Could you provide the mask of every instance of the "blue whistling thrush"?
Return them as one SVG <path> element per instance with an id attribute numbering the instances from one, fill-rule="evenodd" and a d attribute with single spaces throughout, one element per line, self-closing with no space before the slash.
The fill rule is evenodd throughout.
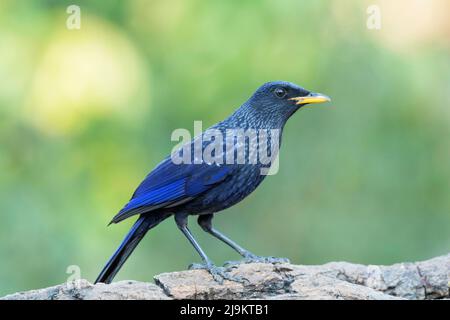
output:
<path id="1" fill-rule="evenodd" d="M 311 92 L 292 83 L 281 81 L 274 81 L 265 84 L 258 88 L 254 94 L 232 114 L 227 118 L 208 129 L 165 159 L 151 171 L 135 191 L 131 199 L 119 213 L 112 219 L 111 223 L 116 223 L 135 215 L 139 217 L 120 245 L 108 261 L 95 282 L 110 283 L 125 261 L 148 231 L 170 216 L 174 216 L 177 225 L 203 259 L 201 264 L 192 264 L 190 268 L 202 268 L 208 270 L 215 280 L 221 283 L 225 279 L 242 282 L 240 278 L 230 275 L 225 268 L 215 266 L 201 248 L 188 228 L 188 215 L 198 215 L 198 222 L 202 229 L 228 245 L 235 250 L 244 258 L 243 262 L 282 262 L 288 259 L 269 257 L 260 257 L 243 248 L 211 226 L 213 215 L 237 203 L 253 192 L 266 176 L 262 170 L 269 166 L 256 159 L 261 147 L 263 131 L 266 138 L 265 147 L 270 149 L 270 159 L 274 160 L 279 149 L 271 147 L 280 145 L 283 129 L 286 122 L 297 110 L 306 105 L 331 101 L 327 96 Z M 249 132 L 256 131 L 256 137 L 244 136 L 244 140 L 236 133 Z M 213 143 L 224 142 L 216 148 L 210 148 Z M 210 154 L 214 161 L 205 159 L 204 154 Z M 238 154 L 244 152 L 244 157 L 237 161 Z M 179 163 L 173 159 L 190 159 Z M 231 140 L 228 132 L 233 132 Z"/>

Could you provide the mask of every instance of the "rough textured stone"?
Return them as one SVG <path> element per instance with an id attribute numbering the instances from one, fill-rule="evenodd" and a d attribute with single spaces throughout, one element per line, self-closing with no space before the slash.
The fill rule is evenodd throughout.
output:
<path id="1" fill-rule="evenodd" d="M 385 293 L 394 296 L 410 299 L 432 299 L 449 297 L 450 265 L 450 254 L 421 262 L 411 263 L 401 263 L 388 266 L 382 266 L 370 265 L 368 266 L 343 262 L 334 262 L 319 266 L 295 266 L 294 274 L 311 273 L 324 275 L 340 279 L 355 284 L 359 284 Z"/>
<path id="2" fill-rule="evenodd" d="M 301 276 L 293 282 L 291 286 L 295 294 L 294 296 L 298 299 L 310 299 L 321 300 L 325 299 L 348 300 L 383 300 L 402 299 L 400 298 L 391 296 L 367 287 L 320 275 L 308 275 L 306 276 Z"/>
<path id="3" fill-rule="evenodd" d="M 13 294 L 2 299 L 59 300 L 68 299 L 72 300 L 79 299 L 87 300 L 98 299 L 213 299 L 365 299 L 373 300 L 388 299 L 449 299 L 450 265 L 450 254 L 421 262 L 396 264 L 389 266 L 360 265 L 343 262 L 334 262 L 319 266 L 309 266 L 286 264 L 270 264 L 256 263 L 235 265 L 228 269 L 231 274 L 239 276 L 249 281 L 243 284 L 230 281 L 219 284 L 213 280 L 210 274 L 203 270 L 195 270 L 166 273 L 155 276 L 155 284 L 132 281 L 120 281 L 109 285 L 101 284 L 94 285 L 85 280 L 43 289 Z"/>
<path id="4" fill-rule="evenodd" d="M 94 285 L 85 280 L 78 281 L 69 283 L 43 289 L 27 291 L 6 296 L 1 299 L 10 300 L 154 300 L 171 299 L 163 293 L 160 287 L 153 284 L 134 281 L 121 281 L 113 283 L 109 285 L 101 284 Z"/>

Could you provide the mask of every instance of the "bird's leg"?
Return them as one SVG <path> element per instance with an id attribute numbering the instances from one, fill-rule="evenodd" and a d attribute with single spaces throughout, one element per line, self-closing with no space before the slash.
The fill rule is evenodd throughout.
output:
<path id="1" fill-rule="evenodd" d="M 248 263 L 256 262 L 267 263 L 289 263 L 289 259 L 285 258 L 267 257 L 258 256 L 243 248 L 233 241 L 212 227 L 212 222 L 213 214 L 209 214 L 205 215 L 199 215 L 198 222 L 204 231 L 209 233 L 218 239 L 222 241 L 239 253 L 244 259 L 243 261 L 229 261 L 224 265 L 233 265 L 243 263 L 241 262 Z"/>
<path id="2" fill-rule="evenodd" d="M 198 219 L 198 223 L 205 232 L 209 233 L 218 239 L 222 241 L 236 251 L 244 258 L 257 257 L 249 251 L 243 248 L 239 245 L 218 231 L 212 227 L 212 222 L 213 214 L 207 214 L 205 215 L 200 215 Z"/>
<path id="3" fill-rule="evenodd" d="M 208 271 L 216 282 L 222 284 L 224 280 L 228 280 L 242 283 L 244 281 L 242 278 L 234 276 L 227 274 L 225 268 L 216 266 L 214 264 L 208 257 L 199 245 L 188 228 L 187 225 L 188 219 L 188 215 L 184 214 L 175 214 L 175 220 L 178 227 L 194 247 L 201 257 L 203 262 L 199 264 L 191 264 L 188 269 L 204 269 Z"/>

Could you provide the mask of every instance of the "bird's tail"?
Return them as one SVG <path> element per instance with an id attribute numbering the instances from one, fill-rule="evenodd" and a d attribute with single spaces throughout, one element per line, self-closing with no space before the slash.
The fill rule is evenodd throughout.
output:
<path id="1" fill-rule="evenodd" d="M 109 284 L 113 279 L 122 266 L 141 240 L 144 237 L 148 230 L 154 227 L 167 218 L 170 215 L 164 212 L 160 213 L 154 212 L 147 215 L 141 215 L 132 227 L 120 245 L 108 261 L 95 281 L 95 283 L 100 283 L 98 282 Z"/>

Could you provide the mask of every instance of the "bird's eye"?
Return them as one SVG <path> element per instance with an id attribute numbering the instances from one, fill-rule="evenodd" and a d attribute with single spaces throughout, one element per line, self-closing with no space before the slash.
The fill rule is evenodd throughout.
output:
<path id="1" fill-rule="evenodd" d="M 274 95 L 278 98 L 283 98 L 285 97 L 287 93 L 285 89 L 283 88 L 276 88 L 274 91 Z"/>

